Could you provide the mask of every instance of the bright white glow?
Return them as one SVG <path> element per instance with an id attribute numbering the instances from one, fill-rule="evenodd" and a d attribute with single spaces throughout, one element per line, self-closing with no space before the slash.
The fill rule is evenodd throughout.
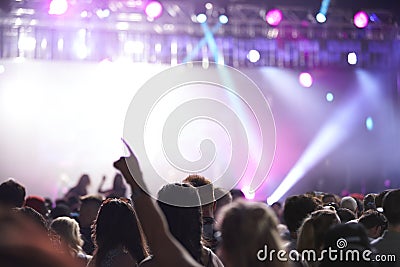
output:
<path id="1" fill-rule="evenodd" d="M 372 117 L 367 117 L 365 121 L 365 124 L 368 131 L 372 131 L 374 127 L 374 123 Z"/>
<path id="2" fill-rule="evenodd" d="M 304 72 L 299 75 L 299 82 L 302 86 L 307 88 L 311 87 L 313 83 L 313 79 L 311 75 L 309 73 L 305 72 Z"/>
<path id="3" fill-rule="evenodd" d="M 3 74 L 5 71 L 5 67 L 2 65 L 0 65 L 0 74 Z"/>
<path id="4" fill-rule="evenodd" d="M 57 44 L 58 51 L 62 51 L 64 47 L 64 42 L 63 38 L 59 38 L 61 39 L 58 39 Z"/>
<path id="5" fill-rule="evenodd" d="M 89 14 L 88 15 L 88 11 L 85 10 L 80 13 L 81 18 L 87 18 Z"/>
<path id="6" fill-rule="evenodd" d="M 126 22 L 119 22 L 115 24 L 117 25 L 116 26 L 117 30 L 128 30 L 129 28 L 129 24 Z"/>
<path id="7" fill-rule="evenodd" d="M 205 4 L 205 8 L 208 10 L 212 9 L 213 8 L 213 4 L 208 2 L 208 3 Z"/>
<path id="8" fill-rule="evenodd" d="M 244 186 L 241 190 L 245 196 L 245 198 L 249 200 L 253 200 L 255 197 L 255 191 L 251 191 L 250 186 L 246 185 L 248 186 Z"/>
<path id="9" fill-rule="evenodd" d="M 75 50 L 76 56 L 80 59 L 85 59 L 88 55 L 89 52 L 88 49 L 85 44 L 79 44 L 75 46 Z"/>
<path id="10" fill-rule="evenodd" d="M 96 15 L 101 19 L 106 18 L 110 16 L 110 10 L 108 9 L 97 9 L 96 11 Z"/>
<path id="11" fill-rule="evenodd" d="M 162 13 L 163 9 L 161 3 L 157 1 L 152 1 L 146 6 L 145 11 L 146 15 L 150 18 L 152 19 L 160 17 Z"/>
<path id="12" fill-rule="evenodd" d="M 66 0 L 52 0 L 50 4 L 48 14 L 53 15 L 61 15 L 65 13 L 68 9 L 68 1 Z"/>
<path id="13" fill-rule="evenodd" d="M 326 22 L 326 16 L 322 13 L 319 12 L 316 16 L 316 18 L 317 22 L 322 23 Z"/>
<path id="14" fill-rule="evenodd" d="M 22 21 L 21 18 L 16 18 L 14 24 L 16 25 L 14 26 L 18 26 L 22 25 Z"/>
<path id="15" fill-rule="evenodd" d="M 225 15 L 220 15 L 219 18 L 219 22 L 222 24 L 227 24 L 229 20 L 227 16 Z"/>
<path id="16" fill-rule="evenodd" d="M 357 64 L 358 59 L 357 58 L 357 54 L 354 52 L 349 52 L 347 58 L 348 64 L 353 65 Z"/>
<path id="17" fill-rule="evenodd" d="M 326 99 L 328 102 L 332 102 L 334 100 L 334 96 L 333 93 L 329 92 L 326 94 Z"/>
<path id="18" fill-rule="evenodd" d="M 161 43 L 157 43 L 156 45 L 155 43 L 155 49 L 154 47 L 155 51 L 155 52 L 160 53 L 162 49 L 162 47 Z"/>
<path id="19" fill-rule="evenodd" d="M 34 51 L 36 47 L 36 39 L 33 37 L 25 36 L 21 36 L 19 39 L 18 44 L 18 48 L 19 50 L 30 51 Z"/>
<path id="20" fill-rule="evenodd" d="M 47 40 L 44 38 L 43 38 L 40 45 L 42 49 L 46 49 L 47 47 Z"/>
<path id="21" fill-rule="evenodd" d="M 126 41 L 124 45 L 124 49 L 125 53 L 130 54 L 138 54 L 143 53 L 144 49 L 144 43 L 140 41 Z"/>
<path id="22" fill-rule="evenodd" d="M 260 57 L 260 53 L 256 50 L 252 49 L 254 50 L 250 50 L 247 55 L 247 58 L 250 62 L 255 63 L 259 61 Z"/>
<path id="23" fill-rule="evenodd" d="M 201 13 L 197 15 L 196 18 L 197 22 L 200 23 L 205 23 L 207 20 L 207 16 L 205 14 Z"/>

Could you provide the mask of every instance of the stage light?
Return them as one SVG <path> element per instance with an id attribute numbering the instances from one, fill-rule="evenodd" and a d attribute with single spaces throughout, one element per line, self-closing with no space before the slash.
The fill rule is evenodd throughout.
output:
<path id="1" fill-rule="evenodd" d="M 322 23 L 326 22 L 326 17 L 323 13 L 319 12 L 316 16 L 316 18 L 317 22 Z"/>
<path id="2" fill-rule="evenodd" d="M 43 38 L 40 45 L 43 50 L 47 48 L 47 40 L 44 38 Z"/>
<path id="3" fill-rule="evenodd" d="M 228 18 L 226 15 L 223 14 L 219 16 L 219 22 L 222 24 L 227 24 L 229 19 Z"/>
<path id="4" fill-rule="evenodd" d="M 307 88 L 311 87 L 313 83 L 313 79 L 311 75 L 309 73 L 305 72 L 304 72 L 299 75 L 299 82 L 302 86 Z"/>
<path id="5" fill-rule="evenodd" d="M 357 54 L 354 52 L 349 52 L 347 58 L 348 64 L 353 65 L 357 64 Z"/>
<path id="6" fill-rule="evenodd" d="M 150 4 L 149 2 L 145 8 L 145 12 L 148 17 L 152 19 L 154 19 L 160 17 L 162 13 L 163 9 L 161 3 L 157 1 L 151 1 Z"/>
<path id="7" fill-rule="evenodd" d="M 196 18 L 197 22 L 200 23 L 205 23 L 207 20 L 207 16 L 203 13 L 201 13 L 197 15 Z"/>
<path id="8" fill-rule="evenodd" d="M 374 123 L 372 117 L 368 116 L 370 117 L 367 117 L 365 121 L 365 125 L 368 131 L 372 131 L 374 127 Z"/>
<path id="9" fill-rule="evenodd" d="M 110 16 L 110 10 L 108 9 L 97 9 L 96 11 L 96 15 L 101 19 L 106 18 Z M 82 16 L 82 13 L 81 14 Z"/>
<path id="10" fill-rule="evenodd" d="M 326 95 L 326 99 L 328 102 L 332 102 L 334 99 L 334 95 L 330 92 L 329 91 Z"/>
<path id="11" fill-rule="evenodd" d="M 58 51 L 62 51 L 64 48 L 64 42 L 63 38 L 59 38 L 57 42 L 57 47 Z"/>
<path id="12" fill-rule="evenodd" d="M 282 20 L 282 16 L 283 18 L 282 12 L 278 9 L 273 9 L 269 11 L 268 11 L 266 15 L 266 21 L 269 25 L 273 26 L 277 26 Z"/>
<path id="13" fill-rule="evenodd" d="M 5 67 L 2 65 L 0 65 L 0 74 L 3 74 L 5 71 Z"/>
<path id="14" fill-rule="evenodd" d="M 67 0 L 52 0 L 49 7 L 48 14 L 53 15 L 60 15 L 65 14 L 68 9 L 68 4 Z"/>
<path id="15" fill-rule="evenodd" d="M 354 25 L 358 28 L 364 28 L 368 26 L 369 18 L 366 12 L 362 11 L 360 11 L 355 14 L 353 19 Z"/>
<path id="16" fill-rule="evenodd" d="M 254 63 L 258 62 L 260 58 L 260 54 L 259 51 L 252 49 L 254 50 L 250 50 L 247 55 L 247 59 L 251 62 Z"/>
<path id="17" fill-rule="evenodd" d="M 34 51 L 36 47 L 36 40 L 34 37 L 22 36 L 21 36 L 18 41 L 18 49 L 21 50 L 30 51 Z"/>
<path id="18" fill-rule="evenodd" d="M 205 4 L 205 8 L 208 10 L 211 10 L 213 8 L 213 4 L 208 2 L 208 3 Z"/>

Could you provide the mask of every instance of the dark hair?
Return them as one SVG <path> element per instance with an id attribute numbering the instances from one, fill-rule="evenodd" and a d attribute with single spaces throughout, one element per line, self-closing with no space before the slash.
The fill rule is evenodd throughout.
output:
<path id="1" fill-rule="evenodd" d="M 375 210 L 369 210 L 365 212 L 364 212 L 362 216 L 358 219 L 358 222 L 362 224 L 366 229 L 370 229 L 377 226 L 382 226 L 385 230 L 387 226 L 387 220 L 385 216 L 381 213 Z"/>
<path id="2" fill-rule="evenodd" d="M 106 256 L 107 252 L 115 248 L 119 245 L 124 246 L 138 263 L 148 256 L 146 241 L 135 212 L 131 204 L 121 199 L 106 199 L 101 206 L 96 219 L 93 225 L 93 240 L 96 248 L 94 252 L 96 256 L 96 266 L 99 266 Z"/>
<path id="3" fill-rule="evenodd" d="M 385 190 L 381 192 L 375 197 L 375 204 L 377 208 L 382 207 L 383 207 L 383 200 L 385 196 L 389 191 L 390 190 Z"/>
<path id="4" fill-rule="evenodd" d="M 337 211 L 337 213 L 342 223 L 346 223 L 352 220 L 355 220 L 356 218 L 356 216 L 354 212 L 346 208 L 339 208 Z"/>
<path id="5" fill-rule="evenodd" d="M 304 195 L 296 195 L 287 198 L 285 202 L 283 215 L 286 224 L 290 232 L 296 232 L 306 217 L 318 208 L 318 205 L 313 197 L 308 196 Z"/>
<path id="6" fill-rule="evenodd" d="M 102 202 L 103 204 L 103 200 L 102 196 L 98 195 L 87 195 L 80 198 L 81 204 L 87 204 L 92 202 L 94 204 L 98 204 L 98 206 L 101 206 Z"/>
<path id="7" fill-rule="evenodd" d="M 158 198 L 157 202 L 166 217 L 169 227 L 169 229 L 173 236 L 182 244 L 195 260 L 201 263 L 201 255 L 202 247 L 201 243 L 202 227 L 200 201 L 197 189 L 188 184 L 177 184 L 168 184 L 162 187 L 158 194 Z M 183 206 L 171 205 L 170 198 L 175 198 L 184 199 L 183 203 L 193 203 L 197 202 L 198 206 Z"/>
<path id="8" fill-rule="evenodd" d="M 383 211 L 389 223 L 395 225 L 400 224 L 400 205 L 399 207 L 400 199 L 400 189 L 396 189 L 396 190 L 389 191 L 385 196 L 383 200 Z"/>
<path id="9" fill-rule="evenodd" d="M 339 244 L 338 240 L 346 239 L 346 247 L 341 249 L 343 249 L 343 256 L 349 250 L 353 251 L 355 250 L 360 251 L 360 255 L 364 250 L 371 250 L 369 240 L 366 232 L 364 228 L 361 224 L 353 223 L 346 224 L 340 224 L 336 225 L 329 229 L 325 237 L 324 245 L 325 249 L 332 248 L 336 250 L 339 249 L 338 245 Z M 346 261 L 333 261 L 331 257 L 325 256 L 329 253 L 326 253 L 324 257 L 319 266 L 322 267 L 330 267 L 343 266 L 347 267 L 360 266 L 367 267 L 372 266 L 376 266 L 370 261 L 366 261 L 364 257 L 360 257 L 360 259 L 356 261 L 352 260 Z"/>
<path id="10" fill-rule="evenodd" d="M 0 205 L 3 205 L 13 207 L 17 207 L 19 208 L 23 206 L 26 194 L 25 187 L 14 180 L 10 179 L 0 184 Z"/>
<path id="11" fill-rule="evenodd" d="M 44 230 L 47 231 L 48 229 L 48 224 L 46 220 L 43 215 L 38 212 L 32 208 L 27 206 L 21 208 L 17 208 L 13 211 L 17 214 L 20 215 L 24 218 L 28 218 L 33 222 L 34 222 L 40 227 Z"/>

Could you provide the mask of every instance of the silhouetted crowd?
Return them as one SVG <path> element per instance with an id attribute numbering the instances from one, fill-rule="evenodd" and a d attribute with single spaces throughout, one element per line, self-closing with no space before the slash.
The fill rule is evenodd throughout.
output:
<path id="1" fill-rule="evenodd" d="M 275 266 L 400 266 L 400 189 L 387 190 L 379 193 L 357 194 L 342 197 L 331 193 L 313 192 L 288 197 L 284 202 L 277 202 L 269 206 L 265 203 L 246 200 L 239 190 L 227 190 L 214 187 L 210 180 L 200 175 L 190 175 L 179 183 L 167 184 L 160 189 L 155 201 L 147 192 L 146 177 L 142 177 L 138 161 L 133 154 L 115 161 L 114 166 L 118 171 L 114 178 L 113 189 L 103 190 L 104 177 L 96 194 L 88 194 L 87 189 L 90 183 L 89 175 L 82 175 L 77 184 L 66 193 L 64 197 L 55 201 L 39 196 L 26 196 L 25 187 L 16 180 L 9 179 L 0 184 L 0 267 L 45 266 L 53 267 L 76 266 L 100 267 L 151 266 L 217 266 L 240 267 Z M 129 186 L 132 193 L 130 198 L 125 197 Z"/>

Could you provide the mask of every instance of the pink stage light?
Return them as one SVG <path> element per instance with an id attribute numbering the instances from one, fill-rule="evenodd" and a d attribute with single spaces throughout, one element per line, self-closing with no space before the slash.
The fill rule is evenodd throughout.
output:
<path id="1" fill-rule="evenodd" d="M 278 9 L 273 9 L 269 11 L 268 11 L 266 15 L 266 21 L 269 25 L 273 26 L 277 26 L 282 20 L 282 12 Z"/>
<path id="2" fill-rule="evenodd" d="M 152 19 L 159 18 L 157 17 L 161 16 L 163 8 L 162 7 L 161 3 L 157 1 L 150 1 L 145 8 L 145 12 L 148 17 Z"/>
<path id="3" fill-rule="evenodd" d="M 48 14 L 53 15 L 60 15 L 65 14 L 68 9 L 68 4 L 67 0 L 53 0 L 50 2 Z"/>
<path id="4" fill-rule="evenodd" d="M 354 23 L 355 26 L 359 28 L 363 28 L 367 27 L 369 20 L 369 18 L 366 12 L 362 11 L 360 11 L 355 14 L 353 19 Z"/>
<path id="5" fill-rule="evenodd" d="M 299 81 L 302 86 L 308 88 L 312 86 L 313 82 L 312 76 L 309 73 L 305 72 L 304 72 L 299 75 Z"/>

